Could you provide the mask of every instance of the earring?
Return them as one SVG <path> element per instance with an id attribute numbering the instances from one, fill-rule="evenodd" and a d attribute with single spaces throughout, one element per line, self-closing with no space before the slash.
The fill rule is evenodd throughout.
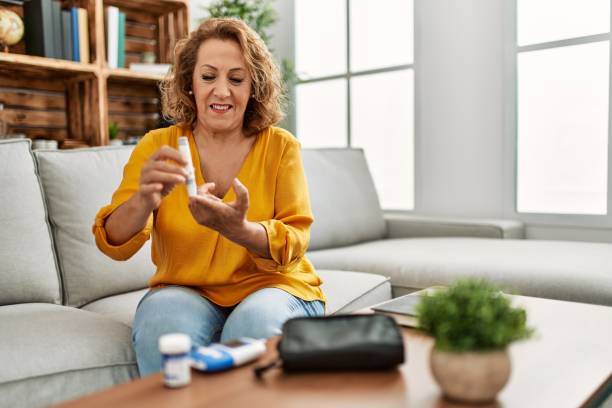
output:
<path id="1" fill-rule="evenodd" d="M 190 95 L 193 95 L 193 91 L 189 90 L 191 91 L 188 91 L 189 96 Z"/>

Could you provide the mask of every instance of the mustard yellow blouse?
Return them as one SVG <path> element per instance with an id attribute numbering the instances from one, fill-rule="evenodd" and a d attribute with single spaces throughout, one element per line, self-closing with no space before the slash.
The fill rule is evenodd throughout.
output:
<path id="1" fill-rule="evenodd" d="M 176 186 L 149 219 L 145 228 L 122 245 L 115 246 L 108 243 L 104 226 L 105 220 L 116 208 L 128 200 L 138 189 L 141 168 L 150 155 L 165 144 L 178 149 L 178 137 L 184 135 L 189 137 L 197 185 L 205 183 L 201 170 L 199 156 L 191 131 L 175 126 L 148 132 L 135 148 L 124 169 L 123 180 L 113 195 L 111 204 L 104 207 L 97 214 L 93 230 L 98 248 L 112 259 L 126 260 L 138 251 L 152 234 L 152 260 L 158 269 L 148 282 L 152 288 L 170 285 L 182 285 L 198 290 L 204 297 L 221 306 L 234 306 L 257 289 L 275 287 L 305 300 L 326 300 L 321 288 L 321 282 L 312 265 L 304 255 L 309 242 L 310 226 L 313 222 L 306 180 L 304 175 L 299 143 L 288 131 L 273 127 L 260 132 L 236 177 L 248 188 L 250 201 L 247 218 L 264 226 L 268 236 L 271 259 L 264 259 L 222 236 L 217 232 L 196 223 L 188 209 L 188 195 L 184 185 Z M 231 203 L 236 197 L 231 188 L 222 201 Z"/>

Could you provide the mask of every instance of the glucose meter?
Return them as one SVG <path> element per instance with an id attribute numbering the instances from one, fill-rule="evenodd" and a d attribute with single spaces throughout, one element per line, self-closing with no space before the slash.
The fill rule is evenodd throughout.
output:
<path id="1" fill-rule="evenodd" d="M 192 362 L 192 367 L 200 371 L 213 372 L 226 370 L 246 363 L 254 360 L 263 354 L 266 350 L 265 340 L 259 340 L 248 338 L 239 338 L 241 339 L 229 341 L 224 343 L 214 343 L 206 347 L 201 346 L 192 348 L 191 354 Z"/>

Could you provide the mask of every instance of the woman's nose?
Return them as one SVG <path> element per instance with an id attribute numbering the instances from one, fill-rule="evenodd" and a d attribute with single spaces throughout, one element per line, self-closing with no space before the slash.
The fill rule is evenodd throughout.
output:
<path id="1" fill-rule="evenodd" d="M 214 92 L 215 96 L 221 98 L 228 97 L 230 94 L 229 88 L 228 84 L 222 83 L 220 83 L 215 87 Z"/>

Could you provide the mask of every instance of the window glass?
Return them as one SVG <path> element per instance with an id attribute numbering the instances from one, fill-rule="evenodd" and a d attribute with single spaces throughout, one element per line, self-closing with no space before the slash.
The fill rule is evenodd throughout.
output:
<path id="1" fill-rule="evenodd" d="M 295 4 L 295 35 L 296 47 L 295 52 L 296 72 L 300 78 L 305 79 L 346 73 L 347 61 L 346 49 L 347 45 L 346 36 L 346 0 L 297 0 Z"/>
<path id="2" fill-rule="evenodd" d="M 347 88 L 346 79 L 337 79 L 297 85 L 296 91 L 297 123 L 297 135 L 303 147 L 346 147 L 347 143 Z"/>
<path id="3" fill-rule="evenodd" d="M 413 60 L 413 0 L 379 0 L 375 2 L 360 0 L 350 0 L 350 30 L 351 72 L 359 71 L 406 64 L 411 64 Z"/>
<path id="4" fill-rule="evenodd" d="M 519 212 L 580 214 L 605 214 L 607 209 L 608 98 L 609 84 L 609 43 L 604 41 L 586 44 L 520 53 L 518 57 L 518 150 L 517 173 L 517 208 Z"/>
<path id="5" fill-rule="evenodd" d="M 412 70 L 403 70 L 377 74 L 352 77 L 351 112 L 352 146 L 364 148 L 368 163 L 376 185 L 382 207 L 386 209 L 414 209 L 414 131 L 413 127 L 414 97 L 414 75 Z"/>
<path id="6" fill-rule="evenodd" d="M 610 32 L 610 0 L 517 0 L 517 38 L 519 46 L 565 39 L 603 33 Z"/>

